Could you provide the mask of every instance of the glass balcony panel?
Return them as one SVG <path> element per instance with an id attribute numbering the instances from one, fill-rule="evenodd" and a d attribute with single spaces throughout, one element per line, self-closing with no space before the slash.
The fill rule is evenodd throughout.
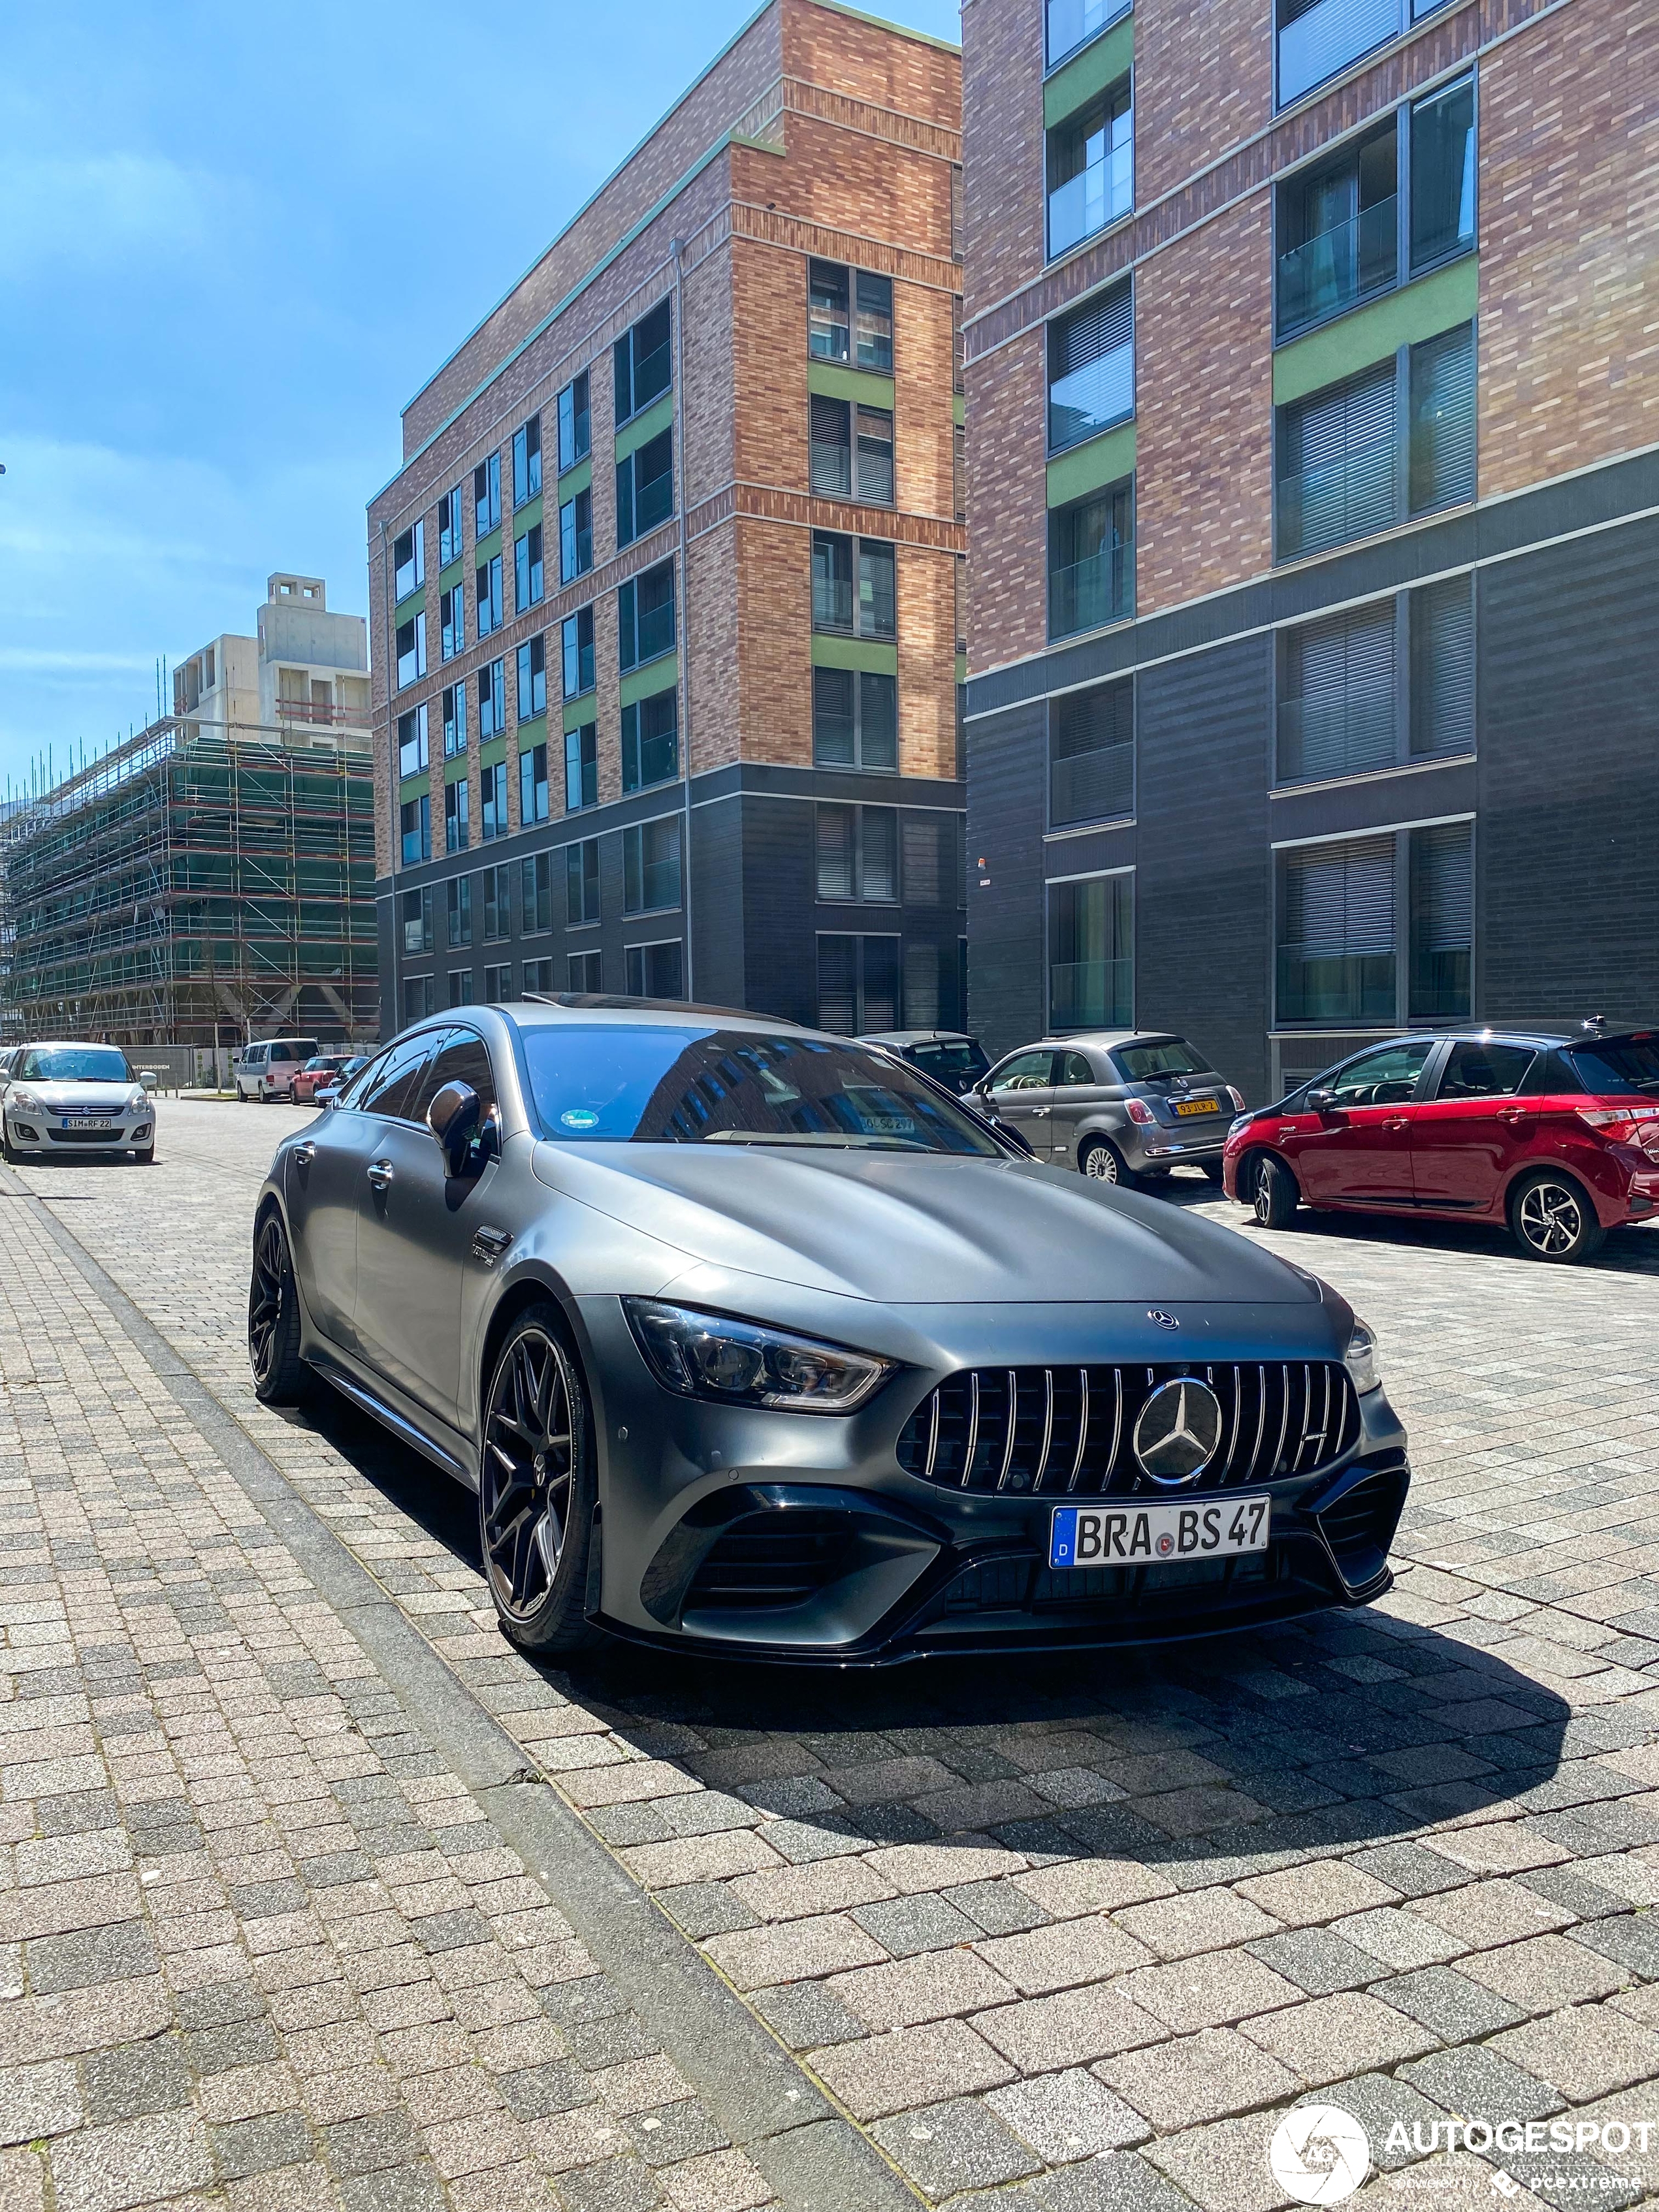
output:
<path id="1" fill-rule="evenodd" d="M 1132 148 L 1127 140 L 1090 163 L 1073 178 L 1050 191 L 1048 197 L 1048 253 L 1054 258 L 1129 210 L 1133 201 Z"/>
<path id="2" fill-rule="evenodd" d="M 674 606 L 671 599 L 659 606 L 640 611 L 637 621 L 638 662 L 641 664 L 671 650 L 675 644 Z"/>
<path id="3" fill-rule="evenodd" d="M 1049 970 L 1050 1027 L 1054 1030 L 1087 1029 L 1125 1026 L 1130 1022 L 1133 1002 L 1133 958 L 1051 964 Z"/>
<path id="4" fill-rule="evenodd" d="M 1049 823 L 1054 828 L 1126 817 L 1133 811 L 1133 750 L 1132 744 L 1118 744 L 1050 763 Z"/>
<path id="5" fill-rule="evenodd" d="M 1051 66 L 1094 36 L 1109 22 L 1127 11 L 1121 0 L 1048 0 L 1047 9 L 1047 58 Z"/>
<path id="6" fill-rule="evenodd" d="M 1394 286 L 1398 275 L 1398 197 L 1394 194 L 1279 256 L 1278 269 L 1278 320 L 1280 337 L 1324 319 Z"/>
<path id="7" fill-rule="evenodd" d="M 1395 956 L 1391 953 L 1312 955 L 1295 946 L 1281 947 L 1279 954 L 1277 1018 L 1281 1021 L 1394 1022 L 1397 1014 Z"/>
<path id="8" fill-rule="evenodd" d="M 1122 619 L 1133 612 L 1133 545 L 1119 544 L 1066 567 L 1049 571 L 1050 637 L 1058 638 Z"/>
<path id="9" fill-rule="evenodd" d="M 1285 106 L 1398 32 L 1401 23 L 1401 0 L 1316 0 L 1315 4 L 1281 28 L 1279 34 L 1279 102 Z"/>
<path id="10" fill-rule="evenodd" d="M 636 414 L 669 388 L 672 378 L 672 346 L 665 341 L 650 353 L 641 357 L 635 364 L 633 384 L 633 412 Z"/>
<path id="11" fill-rule="evenodd" d="M 1048 440 L 1051 452 L 1079 442 L 1133 412 L 1134 399 L 1133 346 L 1126 344 L 1050 383 L 1048 397 Z"/>

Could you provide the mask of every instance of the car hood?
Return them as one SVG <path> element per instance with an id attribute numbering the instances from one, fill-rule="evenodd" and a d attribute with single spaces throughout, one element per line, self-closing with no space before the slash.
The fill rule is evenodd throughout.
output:
<path id="1" fill-rule="evenodd" d="M 112 1111 L 121 1109 L 137 1085 L 130 1082 L 42 1081 L 36 1079 L 15 1079 L 13 1088 L 36 1097 L 44 1106 L 55 1110 L 68 1107 L 94 1107 Z"/>
<path id="2" fill-rule="evenodd" d="M 1307 1304 L 1321 1297 L 1314 1280 L 1224 1228 L 1187 1214 L 1171 1203 L 1093 1184 L 1071 1172 L 1024 1161 L 714 1146 L 538 1145 L 533 1156 L 539 1181 L 704 1263 L 817 1290 L 893 1304 L 1103 1302 Z"/>

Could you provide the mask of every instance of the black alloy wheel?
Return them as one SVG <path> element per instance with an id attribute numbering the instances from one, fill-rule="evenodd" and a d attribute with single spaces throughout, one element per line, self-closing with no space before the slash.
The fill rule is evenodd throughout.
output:
<path id="1" fill-rule="evenodd" d="M 1600 1249 L 1606 1236 L 1586 1192 L 1571 1178 L 1548 1170 L 1525 1177 L 1514 1189 L 1509 1205 L 1510 1225 L 1524 1255 L 1548 1263 L 1570 1264 L 1589 1260 Z"/>
<path id="2" fill-rule="evenodd" d="M 1261 1155 L 1255 1173 L 1253 1196 L 1253 1210 L 1256 1222 L 1263 1228 L 1279 1230 L 1289 1226 L 1298 1207 L 1301 1195 L 1293 1174 L 1285 1164 L 1271 1154 Z"/>
<path id="3" fill-rule="evenodd" d="M 281 1215 L 273 1204 L 256 1230 L 248 1310 L 248 1349 L 257 1397 L 264 1404 L 291 1407 L 302 1403 L 309 1393 L 310 1371 L 300 1355 L 301 1332 L 297 1291 L 288 1240 Z"/>
<path id="4" fill-rule="evenodd" d="M 543 1652 L 580 1649 L 595 1639 L 583 1613 L 594 1489 L 586 1396 L 554 1310 L 538 1304 L 520 1317 L 503 1346 L 491 1382 L 484 1420 L 479 1500 L 481 1546 L 492 1596 L 507 1634 L 526 1649 Z"/>

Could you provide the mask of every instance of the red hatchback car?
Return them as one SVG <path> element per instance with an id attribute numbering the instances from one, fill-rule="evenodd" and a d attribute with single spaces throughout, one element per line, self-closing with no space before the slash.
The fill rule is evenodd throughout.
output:
<path id="1" fill-rule="evenodd" d="M 1592 1023 L 1575 1035 L 1482 1031 L 1401 1037 L 1371 1048 L 1313 1079 L 1275 1106 L 1240 1115 L 1232 1124 L 1224 1154 L 1224 1186 L 1267 1227 L 1287 1226 L 1298 1206 L 1507 1222 L 1523 1254 L 1545 1261 L 1577 1261 L 1592 1257 L 1610 1227 L 1659 1216 L 1659 1029 L 1611 1032 Z"/>

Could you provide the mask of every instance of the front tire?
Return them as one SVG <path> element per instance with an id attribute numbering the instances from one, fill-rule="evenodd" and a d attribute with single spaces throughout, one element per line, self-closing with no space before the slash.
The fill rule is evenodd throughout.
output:
<path id="1" fill-rule="evenodd" d="M 22 1164 L 23 1156 L 11 1142 L 9 1131 L 0 1137 L 0 1155 L 8 1165 L 15 1166 Z"/>
<path id="2" fill-rule="evenodd" d="M 155 1149 L 153 1141 L 149 1146 L 133 1149 L 131 1158 L 136 1164 L 147 1165 L 155 1164 Z"/>
<path id="3" fill-rule="evenodd" d="M 1085 1178 L 1125 1188 L 1133 1188 L 1136 1180 L 1116 1146 L 1105 1138 L 1097 1138 L 1088 1142 L 1079 1158 L 1079 1171 Z"/>
<path id="4" fill-rule="evenodd" d="M 1200 1163 L 1203 1175 L 1212 1184 L 1221 1185 L 1224 1180 L 1224 1166 L 1221 1161 L 1206 1161 Z"/>
<path id="5" fill-rule="evenodd" d="M 599 1641 L 583 1611 L 597 1489 L 591 1419 L 583 1381 L 561 1316 L 550 1303 L 538 1303 L 518 1317 L 501 1348 L 485 1401 L 479 1496 L 480 1540 L 487 1578 L 503 1631 L 520 1648 L 542 1654 L 578 1651 Z"/>
<path id="6" fill-rule="evenodd" d="M 1261 1159 L 1255 1178 L 1253 1209 L 1257 1224 L 1267 1230 L 1283 1230 L 1291 1225 L 1300 1202 L 1300 1193 L 1294 1175 L 1285 1164 L 1269 1153 Z"/>
<path id="7" fill-rule="evenodd" d="M 312 1372 L 300 1356 L 301 1331 L 297 1289 L 289 1243 L 281 1214 L 272 1205 L 257 1228 L 249 1299 L 248 1346 L 256 1395 L 262 1403 L 275 1407 L 298 1407 L 310 1395 Z"/>
<path id="8" fill-rule="evenodd" d="M 1545 1169 L 1521 1179 L 1510 1194 L 1508 1208 L 1510 1228 L 1525 1257 L 1551 1264 L 1580 1264 L 1595 1256 L 1607 1235 L 1585 1191 L 1572 1177 Z"/>

